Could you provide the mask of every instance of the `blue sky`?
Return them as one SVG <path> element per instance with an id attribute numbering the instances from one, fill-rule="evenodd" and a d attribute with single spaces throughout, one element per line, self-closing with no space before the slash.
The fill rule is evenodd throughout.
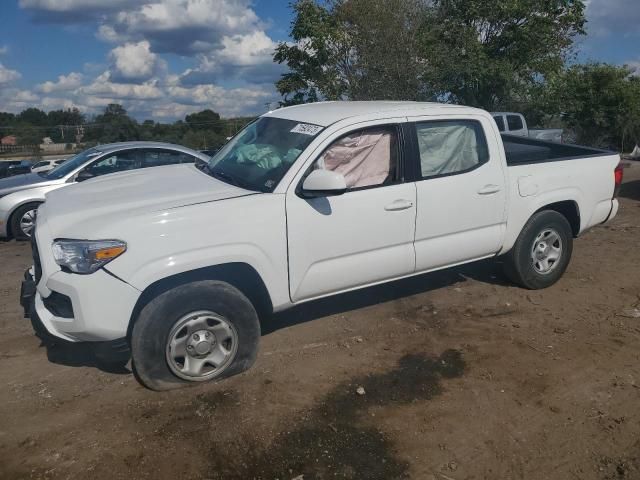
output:
<path id="1" fill-rule="evenodd" d="M 19 111 L 29 106 L 37 106 L 46 110 L 76 106 L 86 113 L 98 113 L 107 103 L 122 103 L 135 117 L 169 121 L 204 108 L 211 108 L 225 115 L 253 114 L 265 111 L 266 105 L 279 99 L 272 84 L 284 70 L 270 59 L 276 43 L 287 39 L 291 15 L 287 0 L 3 0 L 1 9 L 2 27 L 0 31 L 0 111 Z M 588 35 L 577 44 L 579 61 L 593 60 L 628 65 L 640 69 L 640 0 L 587 0 Z"/>

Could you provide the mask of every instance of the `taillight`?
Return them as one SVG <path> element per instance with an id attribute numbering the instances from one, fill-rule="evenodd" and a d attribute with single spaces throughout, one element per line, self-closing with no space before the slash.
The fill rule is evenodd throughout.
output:
<path id="1" fill-rule="evenodd" d="M 614 199 L 618 195 L 621 185 L 623 181 L 624 173 L 624 168 L 622 162 L 620 162 L 617 166 L 614 171 L 614 180 L 615 184 L 614 193 Z"/>

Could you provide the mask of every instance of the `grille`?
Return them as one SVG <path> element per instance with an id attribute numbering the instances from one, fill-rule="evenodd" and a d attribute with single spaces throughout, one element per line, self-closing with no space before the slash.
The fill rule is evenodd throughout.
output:
<path id="1" fill-rule="evenodd" d="M 39 253 L 37 245 L 35 233 L 35 229 L 33 229 L 31 233 L 31 242 L 32 252 L 34 264 L 34 271 L 36 285 L 40 280 L 42 275 L 42 271 Z"/>

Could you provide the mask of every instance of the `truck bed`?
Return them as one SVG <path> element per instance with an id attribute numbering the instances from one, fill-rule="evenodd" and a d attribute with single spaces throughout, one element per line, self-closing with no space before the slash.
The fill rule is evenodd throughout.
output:
<path id="1" fill-rule="evenodd" d="M 603 156 L 611 156 L 613 152 L 583 146 L 563 144 L 503 134 L 502 137 L 508 166 L 514 166 L 528 164 L 558 161 Z"/>

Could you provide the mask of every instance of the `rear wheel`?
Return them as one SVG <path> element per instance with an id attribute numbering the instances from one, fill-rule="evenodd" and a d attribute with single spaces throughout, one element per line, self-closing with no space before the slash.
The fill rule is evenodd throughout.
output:
<path id="1" fill-rule="evenodd" d="M 549 287 L 558 281 L 564 273 L 569 263 L 572 253 L 573 240 L 572 229 L 566 217 L 555 211 L 541 211 L 532 216 L 524 227 L 511 251 L 505 257 L 505 273 L 514 283 L 529 289 L 541 289 Z"/>
<path id="2" fill-rule="evenodd" d="M 154 390 L 166 390 L 180 387 L 188 384 L 215 380 L 228 377 L 245 371 L 255 362 L 260 335 L 258 316 L 251 302 L 235 287 L 220 281 L 198 281 L 177 287 L 158 296 L 143 308 L 132 330 L 131 346 L 134 371 L 138 380 L 145 386 Z"/>
<path id="3" fill-rule="evenodd" d="M 36 213 L 38 208 L 41 204 L 41 202 L 33 202 L 21 206 L 16 209 L 12 215 L 11 220 L 11 232 L 16 240 L 28 240 L 31 236 L 34 226 L 35 228 Z"/>

